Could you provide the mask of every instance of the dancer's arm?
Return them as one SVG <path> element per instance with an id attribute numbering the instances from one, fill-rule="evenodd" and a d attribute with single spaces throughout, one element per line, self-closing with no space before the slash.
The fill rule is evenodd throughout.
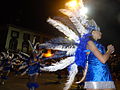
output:
<path id="1" fill-rule="evenodd" d="M 112 45 L 108 45 L 107 50 L 108 51 L 104 54 L 101 53 L 95 45 L 93 41 L 88 41 L 88 46 L 87 44 L 88 49 L 90 49 L 93 53 L 102 63 L 106 63 L 106 62 L 109 58 L 109 57 L 114 51 L 114 47 Z"/>

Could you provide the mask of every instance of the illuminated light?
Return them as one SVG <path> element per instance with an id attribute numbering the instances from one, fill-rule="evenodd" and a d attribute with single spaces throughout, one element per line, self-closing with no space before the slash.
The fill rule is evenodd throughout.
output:
<path id="1" fill-rule="evenodd" d="M 70 1 L 65 4 L 66 8 L 67 8 L 72 11 L 75 12 L 76 12 L 76 11 L 80 13 L 81 15 L 85 15 L 88 11 L 88 8 L 84 7 L 83 2 L 82 0 L 72 0 Z M 78 11 L 78 10 L 79 10 L 80 11 Z"/>
<path id="2" fill-rule="evenodd" d="M 84 15 L 88 12 L 88 8 L 84 7 L 82 7 L 80 11 L 81 14 Z"/>
<path id="3" fill-rule="evenodd" d="M 83 2 L 82 0 L 72 0 L 68 2 L 65 4 L 66 7 L 72 10 L 76 10 L 80 8 L 81 6 L 81 8 L 84 7 Z"/>
<path id="4" fill-rule="evenodd" d="M 74 9 L 78 7 L 79 5 L 77 4 L 79 4 L 77 0 L 72 0 L 70 1 L 65 4 L 67 8 L 68 7 L 70 9 Z"/>
<path id="5" fill-rule="evenodd" d="M 83 3 L 83 1 L 81 0 L 79 0 L 78 4 L 82 7 L 84 6 Z"/>
<path id="6" fill-rule="evenodd" d="M 48 49 L 46 54 L 45 52 L 43 55 L 45 57 L 51 57 L 55 54 L 52 54 L 50 49 Z"/>

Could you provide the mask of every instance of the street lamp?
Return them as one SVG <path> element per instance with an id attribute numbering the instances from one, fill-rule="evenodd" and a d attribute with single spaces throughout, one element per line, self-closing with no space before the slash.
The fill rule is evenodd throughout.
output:
<path id="1" fill-rule="evenodd" d="M 80 13 L 81 15 L 85 15 L 88 11 L 89 10 L 85 7 L 84 6 L 82 0 L 72 0 L 70 1 L 65 4 L 66 8 L 67 8 L 72 11 L 76 12 L 76 11 Z"/>
<path id="2" fill-rule="evenodd" d="M 78 7 L 78 3 L 77 0 L 72 0 L 68 2 L 65 4 L 66 7 L 72 10 L 76 9 Z"/>

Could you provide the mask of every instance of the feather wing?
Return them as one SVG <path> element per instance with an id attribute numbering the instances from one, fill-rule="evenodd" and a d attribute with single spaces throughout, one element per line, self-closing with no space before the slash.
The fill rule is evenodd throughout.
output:
<path id="1" fill-rule="evenodd" d="M 60 21 L 49 18 L 48 18 L 47 22 L 54 26 L 56 28 L 61 32 L 63 33 L 68 37 L 72 39 L 77 43 L 79 43 L 79 37 L 70 29 L 66 26 L 60 22 Z"/>
<path id="2" fill-rule="evenodd" d="M 65 85 L 65 86 L 63 90 L 68 90 L 71 86 L 74 81 L 74 79 L 76 75 L 78 72 L 77 65 L 75 63 L 71 65 L 70 68 L 68 79 L 66 84 Z"/>
<path id="3" fill-rule="evenodd" d="M 87 20 L 84 16 L 80 15 L 79 14 L 79 19 L 78 16 L 74 15 L 77 14 L 70 11 L 71 10 L 64 9 L 60 9 L 59 11 L 69 17 L 69 18 L 76 28 L 79 34 L 80 32 L 81 36 L 87 33 L 88 33 L 84 26 L 83 26 L 81 22 L 85 22 L 83 23 L 87 22 Z M 81 20 L 81 18 L 82 18 L 82 19 Z"/>
<path id="4" fill-rule="evenodd" d="M 52 65 L 54 66 L 51 66 L 40 68 L 41 70 L 46 71 L 50 71 L 51 72 L 64 69 L 65 68 L 74 62 L 75 58 L 76 57 L 72 56 L 70 57 L 65 58 L 67 59 L 61 60 L 61 61 L 54 64 Z"/>

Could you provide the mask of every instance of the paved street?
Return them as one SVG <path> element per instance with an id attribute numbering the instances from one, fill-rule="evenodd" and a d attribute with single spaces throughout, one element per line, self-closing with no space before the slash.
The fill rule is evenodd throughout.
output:
<path id="1" fill-rule="evenodd" d="M 39 76 L 38 80 L 40 87 L 36 90 L 63 90 L 64 84 L 65 83 L 67 78 L 65 77 L 67 76 L 63 75 L 61 81 L 63 83 L 58 83 L 57 80 L 58 82 L 57 75 L 54 73 L 43 73 Z M 11 74 L 10 75 L 10 76 L 6 83 L 4 84 L 6 85 L 0 85 L 0 90 L 28 90 L 28 88 L 26 86 L 27 80 L 28 82 L 28 77 L 25 75 L 24 77 L 18 76 L 16 77 Z M 75 84 L 73 84 L 70 90 L 80 90 L 82 89 L 77 89 L 77 85 Z M 117 90 L 120 90 L 120 81 L 117 81 L 117 85 L 115 86 L 117 86 Z"/>
<path id="2" fill-rule="evenodd" d="M 61 80 L 62 83 L 58 83 L 57 75 L 54 73 L 43 73 L 39 76 L 38 80 L 40 87 L 36 90 L 62 90 L 63 86 L 64 88 L 64 84 L 66 77 L 65 76 L 61 76 L 63 77 Z M 6 85 L 0 85 L 0 90 L 28 90 L 27 86 L 26 88 L 26 84 L 28 81 L 28 77 L 25 75 L 24 77 L 18 76 L 16 77 L 12 75 L 10 75 L 10 76 L 6 83 L 4 84 Z"/>

